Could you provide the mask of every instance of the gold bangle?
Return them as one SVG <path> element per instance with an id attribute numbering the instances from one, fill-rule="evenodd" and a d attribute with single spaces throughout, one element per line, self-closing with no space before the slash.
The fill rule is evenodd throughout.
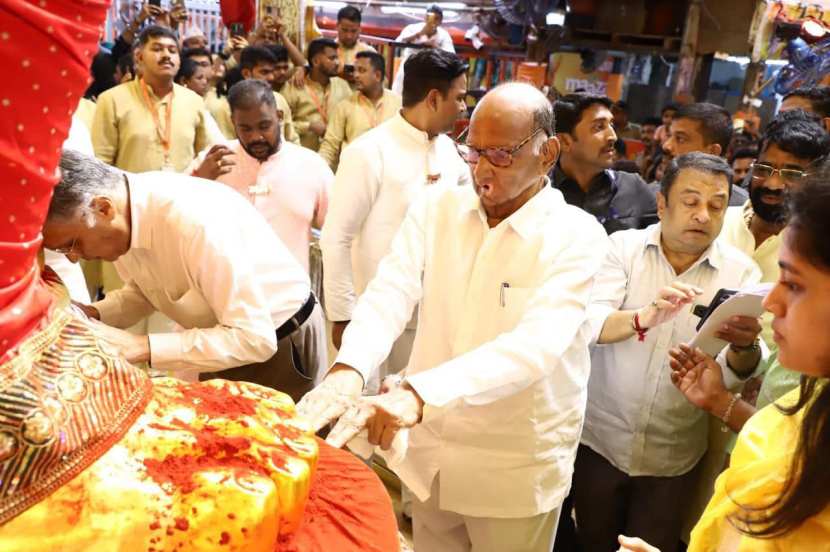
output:
<path id="1" fill-rule="evenodd" d="M 727 431 L 728 423 L 733 411 L 734 407 L 737 403 L 742 397 L 741 393 L 733 394 L 729 404 L 725 412 L 721 418 L 724 423 L 723 432 Z"/>

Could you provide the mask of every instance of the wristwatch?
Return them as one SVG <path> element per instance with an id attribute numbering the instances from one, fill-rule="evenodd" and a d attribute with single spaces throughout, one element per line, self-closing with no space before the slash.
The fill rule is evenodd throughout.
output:
<path id="1" fill-rule="evenodd" d="M 737 346 L 731 343 L 730 344 L 730 348 L 733 352 L 742 354 L 745 353 L 759 351 L 760 349 L 760 343 L 757 337 L 750 345 L 746 346 Z"/>

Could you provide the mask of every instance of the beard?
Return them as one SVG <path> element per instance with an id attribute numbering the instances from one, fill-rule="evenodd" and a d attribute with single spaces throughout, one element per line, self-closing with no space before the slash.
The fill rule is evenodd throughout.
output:
<path id="1" fill-rule="evenodd" d="M 277 152 L 279 148 L 281 139 L 278 135 L 276 142 L 273 145 L 266 141 L 262 140 L 245 144 L 240 142 L 244 150 L 252 157 L 260 161 L 264 161 Z"/>
<path id="2" fill-rule="evenodd" d="M 781 224 L 786 222 L 788 217 L 788 211 L 786 202 L 773 205 L 764 202 L 761 196 L 772 196 L 784 198 L 785 196 L 784 190 L 773 190 L 762 186 L 758 186 L 750 191 L 750 200 L 754 213 L 766 222 L 774 224 Z"/>

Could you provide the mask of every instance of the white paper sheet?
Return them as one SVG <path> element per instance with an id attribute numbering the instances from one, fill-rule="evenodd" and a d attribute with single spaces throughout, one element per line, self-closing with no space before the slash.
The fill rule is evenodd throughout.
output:
<path id="1" fill-rule="evenodd" d="M 762 304 L 763 300 L 775 284 L 769 283 L 762 283 L 738 291 L 738 293 L 728 299 L 720 305 L 716 309 L 707 319 L 690 344 L 693 347 L 697 347 L 714 358 L 729 344 L 725 341 L 715 337 L 715 333 L 733 316 L 740 316 L 759 317 L 764 311 Z"/>

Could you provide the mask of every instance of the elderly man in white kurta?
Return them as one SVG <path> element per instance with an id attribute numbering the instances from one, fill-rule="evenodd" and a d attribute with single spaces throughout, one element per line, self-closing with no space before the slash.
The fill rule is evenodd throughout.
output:
<path id="1" fill-rule="evenodd" d="M 546 174 L 559 155 L 551 105 L 537 89 L 525 84 L 507 84 L 492 90 L 477 106 L 463 154 L 473 169 L 475 186 L 431 190 L 411 208 L 378 272 L 357 304 L 336 363 L 325 380 L 302 400 L 298 408 L 317 428 L 340 416 L 328 440 L 338 447 L 367 427 L 369 442 L 388 448 L 401 428 L 408 428 L 408 446 L 394 469 L 418 499 L 412 504 L 415 552 L 550 552 L 562 501 L 567 494 L 584 412 L 589 369 L 587 307 L 593 280 L 607 249 L 607 237 L 594 218 L 566 204 L 560 192 L 551 188 Z M 377 397 L 355 398 L 380 364 L 420 301 L 420 318 L 412 356 L 401 382 Z"/>
<path id="2" fill-rule="evenodd" d="M 445 133 L 451 130 L 460 113 L 466 110 L 466 65 L 456 55 L 437 50 L 426 50 L 410 57 L 410 72 L 403 98 L 403 108 L 399 114 L 359 137 L 343 151 L 336 176 L 330 206 L 320 241 L 324 267 L 325 306 L 328 317 L 333 323 L 332 340 L 336 348 L 340 348 L 340 336 L 351 317 L 355 302 L 375 273 L 379 262 L 387 252 L 411 202 L 429 187 L 451 187 L 470 183 L 470 172 Z M 401 336 L 381 369 L 366 382 L 368 392 L 376 392 L 384 375 L 398 373 L 408 362 L 414 336 L 414 318 Z"/>
<path id="3" fill-rule="evenodd" d="M 45 246 L 64 252 L 71 260 L 101 258 L 112 262 L 126 285 L 83 310 L 103 322 L 98 329 L 103 338 L 117 346 L 129 362 L 149 362 L 153 369 L 215 374 L 293 391 L 290 384 L 302 385 L 292 378 L 290 357 L 277 349 L 278 339 L 285 339 L 307 319 L 314 305 L 308 275 L 252 204 L 224 185 L 174 173 L 153 172 L 138 174 L 126 173 L 77 152 L 65 151 L 61 161 L 62 180 L 56 187 L 43 233 Z M 184 331 L 137 336 L 115 328 L 127 328 L 157 310 L 178 323 Z M 234 377 L 226 368 L 249 367 L 244 377 Z"/>

